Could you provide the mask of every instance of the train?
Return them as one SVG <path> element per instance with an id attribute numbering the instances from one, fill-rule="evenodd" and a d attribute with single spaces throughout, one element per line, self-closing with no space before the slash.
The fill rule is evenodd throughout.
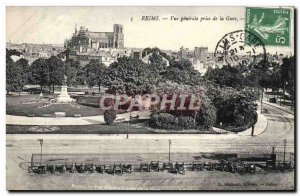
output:
<path id="1" fill-rule="evenodd" d="M 268 171 L 274 171 L 281 172 L 294 170 L 294 163 L 291 161 L 280 161 L 276 160 L 276 154 L 207 154 L 201 156 L 200 160 L 194 160 L 187 162 L 156 161 L 140 162 L 135 161 L 131 163 L 118 161 L 114 162 L 110 162 L 102 158 L 101 154 L 85 154 L 87 155 L 77 154 L 68 155 L 60 154 L 32 154 L 31 163 L 28 169 L 29 173 L 43 174 L 52 173 L 50 174 L 82 173 L 98 173 L 103 174 L 105 173 L 114 175 L 117 174 L 121 175 L 125 173 L 140 172 L 165 172 L 176 174 L 185 174 L 186 171 L 216 171 L 236 173 L 244 174 L 247 173 L 254 174 L 258 168 Z M 201 162 L 201 158 L 206 160 Z"/>

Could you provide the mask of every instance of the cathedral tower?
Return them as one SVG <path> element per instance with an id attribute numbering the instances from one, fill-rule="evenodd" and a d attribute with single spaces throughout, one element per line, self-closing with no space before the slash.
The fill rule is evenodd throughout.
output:
<path id="1" fill-rule="evenodd" d="M 116 48 L 120 48 L 120 49 L 124 48 L 124 38 L 123 29 L 123 25 L 119 24 L 114 24 L 113 37 L 113 47 Z"/>

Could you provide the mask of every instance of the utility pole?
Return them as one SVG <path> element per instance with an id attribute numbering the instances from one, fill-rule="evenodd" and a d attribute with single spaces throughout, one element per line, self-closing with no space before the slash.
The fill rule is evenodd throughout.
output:
<path id="1" fill-rule="evenodd" d="M 283 106 L 285 103 L 285 86 L 287 82 L 285 81 L 284 80 L 283 93 Z"/>
<path id="2" fill-rule="evenodd" d="M 262 89 L 261 102 L 261 115 L 263 112 L 263 95 L 264 91 L 262 87 Z"/>
<path id="3" fill-rule="evenodd" d="M 40 157 L 40 166 L 42 163 L 42 151 L 43 139 L 38 139 L 38 140 L 40 143 L 41 148 Z"/>
<path id="4" fill-rule="evenodd" d="M 286 150 L 286 146 L 287 140 L 285 139 L 283 140 L 284 144 L 284 158 L 283 162 L 285 163 L 285 158 Z"/>
<path id="5" fill-rule="evenodd" d="M 169 164 L 170 162 L 170 153 L 171 143 L 172 143 L 170 139 L 169 140 Z"/>

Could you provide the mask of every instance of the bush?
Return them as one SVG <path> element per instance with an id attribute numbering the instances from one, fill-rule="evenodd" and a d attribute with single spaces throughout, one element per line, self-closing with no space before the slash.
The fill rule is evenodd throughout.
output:
<path id="1" fill-rule="evenodd" d="M 194 119 L 192 117 L 188 116 L 182 116 L 178 117 L 171 115 L 173 114 L 165 113 L 156 113 L 151 116 L 149 125 L 155 128 L 170 130 L 178 130 L 195 128 L 196 127 L 196 123 Z"/>
<path id="2" fill-rule="evenodd" d="M 112 110 L 106 110 L 104 113 L 104 119 L 107 125 L 110 125 L 115 121 L 116 117 L 116 111 Z"/>
<path id="3" fill-rule="evenodd" d="M 167 130 L 173 129 L 177 129 L 179 128 L 175 126 L 178 124 L 178 119 L 174 116 L 170 114 L 166 113 L 158 113 L 151 115 L 150 122 L 150 126 L 155 127 L 153 128 L 169 129 Z"/>
<path id="4" fill-rule="evenodd" d="M 188 129 L 194 128 L 196 127 L 196 123 L 194 119 L 195 118 L 193 118 L 189 116 L 181 116 L 179 117 L 178 118 L 178 126 Z"/>

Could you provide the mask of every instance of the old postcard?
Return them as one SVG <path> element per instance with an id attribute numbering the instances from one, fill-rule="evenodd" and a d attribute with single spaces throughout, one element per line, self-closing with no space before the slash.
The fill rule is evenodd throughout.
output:
<path id="1" fill-rule="evenodd" d="M 6 12 L 6 190 L 43 190 L 152 191 L 173 190 L 186 191 L 254 191 L 295 190 L 295 80 L 294 7 L 288 7 L 160 7 L 156 6 L 56 7 L 17 7 L 7 6 Z"/>

